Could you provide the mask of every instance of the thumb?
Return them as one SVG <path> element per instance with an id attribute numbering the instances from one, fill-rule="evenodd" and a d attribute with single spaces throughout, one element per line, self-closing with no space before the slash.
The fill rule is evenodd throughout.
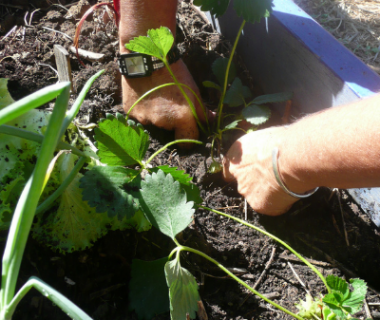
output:
<path id="1" fill-rule="evenodd" d="M 223 171 L 223 176 L 226 181 L 231 181 L 235 180 L 234 176 L 230 173 L 229 169 L 230 165 L 230 162 L 227 156 L 224 156 L 222 161 Z"/>

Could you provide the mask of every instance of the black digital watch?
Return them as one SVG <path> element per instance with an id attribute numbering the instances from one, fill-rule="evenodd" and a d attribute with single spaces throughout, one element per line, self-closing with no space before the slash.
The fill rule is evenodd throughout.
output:
<path id="1" fill-rule="evenodd" d="M 164 67 L 164 63 L 162 61 L 155 57 L 145 54 L 133 52 L 134 53 L 122 54 L 118 60 L 119 69 L 121 74 L 128 78 L 137 78 L 150 76 L 154 71 Z M 167 61 L 171 64 L 179 60 L 180 58 L 180 54 L 177 46 L 173 46 L 169 51 L 167 55 Z"/>

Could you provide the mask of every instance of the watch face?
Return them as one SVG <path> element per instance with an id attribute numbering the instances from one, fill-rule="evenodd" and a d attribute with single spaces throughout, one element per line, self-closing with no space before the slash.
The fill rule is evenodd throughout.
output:
<path id="1" fill-rule="evenodd" d="M 145 75 L 146 71 L 145 70 L 144 62 L 143 61 L 143 57 L 139 56 L 135 56 L 137 57 L 130 57 L 125 59 L 126 65 L 128 72 L 129 75 L 137 75 L 142 74 L 140 75 Z"/>

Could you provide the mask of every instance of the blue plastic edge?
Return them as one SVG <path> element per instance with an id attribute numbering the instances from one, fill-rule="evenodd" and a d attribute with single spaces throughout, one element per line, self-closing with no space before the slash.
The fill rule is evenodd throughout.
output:
<path id="1" fill-rule="evenodd" d="M 326 65 L 361 98 L 369 96 L 380 91 L 380 77 L 342 44 L 337 40 L 306 13 L 291 1 L 283 0 L 273 0 L 274 5 L 272 15 L 295 37 L 300 41 Z M 297 19 L 293 18 L 297 15 Z"/>

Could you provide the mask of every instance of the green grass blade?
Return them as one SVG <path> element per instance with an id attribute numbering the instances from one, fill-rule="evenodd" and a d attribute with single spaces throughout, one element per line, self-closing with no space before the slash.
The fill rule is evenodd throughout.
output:
<path id="1" fill-rule="evenodd" d="M 1 311 L 4 319 L 11 319 L 16 307 L 20 301 L 32 287 L 37 290 L 43 295 L 54 303 L 64 311 L 70 319 L 79 320 L 93 320 L 88 315 L 66 297 L 60 293 L 38 278 L 36 277 L 31 277 L 18 292 L 7 308 Z"/>
<path id="2" fill-rule="evenodd" d="M 74 168 L 54 193 L 49 196 L 46 200 L 37 207 L 35 215 L 40 214 L 44 212 L 50 208 L 56 199 L 60 196 L 61 196 L 64 191 L 70 184 L 74 179 L 78 173 L 79 171 L 83 166 L 86 160 L 86 158 L 85 157 L 81 157 L 77 162 Z"/>
<path id="3" fill-rule="evenodd" d="M 96 79 L 106 71 L 104 70 L 100 70 L 88 80 L 78 96 L 76 100 L 70 109 L 67 113 L 64 120 L 61 133 L 62 134 L 64 133 L 69 125 L 73 120 L 77 114 L 90 88 Z"/>
<path id="4" fill-rule="evenodd" d="M 0 126 L 16 118 L 24 113 L 37 107 L 41 106 L 46 103 L 57 97 L 61 92 L 71 84 L 68 82 L 64 82 L 62 83 L 58 83 L 54 85 L 49 86 L 38 91 L 0 110 Z"/>
<path id="5" fill-rule="evenodd" d="M 33 220 L 35 212 L 41 193 L 46 172 L 54 153 L 57 144 L 60 139 L 60 133 L 62 124 L 68 104 L 70 93 L 70 83 L 66 82 L 63 92 L 59 96 L 56 101 L 55 107 L 48 125 L 35 168 L 24 189 L 20 197 L 13 216 L 3 257 L 2 266 L 2 279 L 0 296 L 2 309 L 10 303 L 14 296 L 19 271 L 26 244 Z"/>

